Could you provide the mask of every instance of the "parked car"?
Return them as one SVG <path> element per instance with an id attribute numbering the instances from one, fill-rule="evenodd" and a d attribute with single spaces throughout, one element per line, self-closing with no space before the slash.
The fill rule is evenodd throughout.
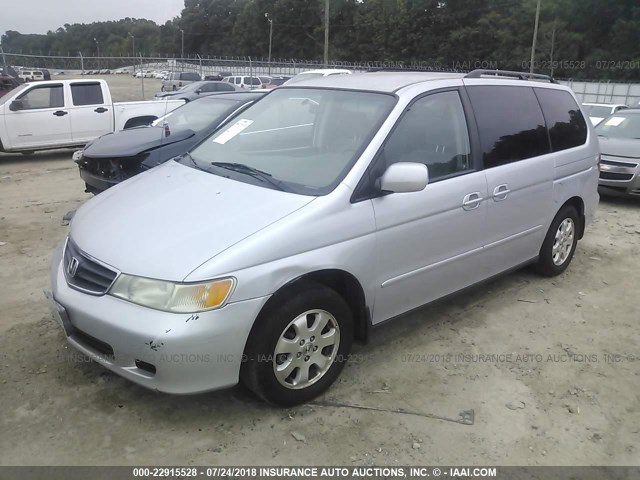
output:
<path id="1" fill-rule="evenodd" d="M 155 94 L 156 99 L 176 98 L 185 100 L 187 102 L 197 99 L 204 94 L 218 92 L 227 92 L 240 91 L 241 89 L 229 83 L 220 81 L 201 81 L 191 83 L 174 92 L 160 92 Z"/>
<path id="2" fill-rule="evenodd" d="M 155 78 L 155 72 L 151 70 L 144 70 L 142 71 L 138 71 L 135 75 L 136 78 Z"/>
<path id="3" fill-rule="evenodd" d="M 272 77 L 269 83 L 265 84 L 263 84 L 263 88 L 268 89 L 272 89 L 282 85 L 286 82 L 291 79 L 291 77 L 281 76 L 279 77 Z"/>
<path id="4" fill-rule="evenodd" d="M 497 275 L 531 263 L 545 276 L 559 275 L 567 268 L 598 203 L 598 143 L 569 87 L 511 78 L 509 72 L 487 79 L 481 71 L 462 74 L 376 72 L 314 79 L 271 91 L 182 157 L 165 163 L 88 201 L 77 210 L 67 239 L 55 252 L 52 265 L 52 306 L 70 345 L 121 376 L 155 391 L 185 394 L 229 387 L 241 381 L 265 400 L 285 406 L 307 401 L 329 388 L 344 366 L 354 339 L 365 340 L 373 326 Z"/>
<path id="5" fill-rule="evenodd" d="M 630 108 L 626 105 L 622 104 L 609 104 L 587 103 L 582 104 L 584 112 L 588 115 L 592 125 L 596 126 L 604 119 L 620 110 Z"/>
<path id="6" fill-rule="evenodd" d="M 343 69 L 320 69 L 318 70 L 311 70 L 302 72 L 294 76 L 287 81 L 286 84 L 291 84 L 296 83 L 314 78 L 318 78 L 336 75 L 350 74 L 353 73 L 349 70 Z"/>
<path id="7" fill-rule="evenodd" d="M 106 133 L 141 125 L 148 125 L 161 116 L 184 104 L 183 100 L 172 99 L 161 102 L 142 101 L 113 103 L 107 83 L 103 80 L 58 80 L 24 84 L 0 98 L 0 151 L 15 152 L 19 151 L 28 152 L 64 147 L 83 146 L 88 142 Z"/>
<path id="8" fill-rule="evenodd" d="M 40 70 L 21 70 L 19 73 L 19 78 L 26 82 L 40 81 L 44 80 L 44 73 Z"/>
<path id="9" fill-rule="evenodd" d="M 223 78 L 223 81 L 233 84 L 238 87 L 242 89 L 257 89 L 262 88 L 262 83 L 259 77 L 243 76 L 231 76 Z"/>
<path id="10" fill-rule="evenodd" d="M 164 79 L 168 78 L 169 72 L 167 71 L 161 71 L 159 72 L 155 72 L 154 77 L 158 79 L 164 80 Z"/>
<path id="11" fill-rule="evenodd" d="M 225 74 L 223 74 L 223 72 L 215 74 L 207 75 L 206 75 L 203 80 L 212 81 L 221 81 L 227 76 L 231 76 L 232 74 L 231 73 Z"/>
<path id="12" fill-rule="evenodd" d="M 2 97 L 8 93 L 15 88 L 19 86 L 18 81 L 13 77 L 9 75 L 0 74 L 0 97 Z"/>
<path id="13" fill-rule="evenodd" d="M 599 189 L 602 194 L 620 196 L 640 196 L 640 109 L 624 109 L 608 117 L 596 126 L 595 131 L 598 136 L 601 151 Z"/>
<path id="14" fill-rule="evenodd" d="M 97 194 L 131 177 L 185 153 L 193 146 L 212 133 L 221 123 L 264 95 L 257 92 L 223 93 L 209 94 L 177 109 L 155 121 L 151 126 L 135 128 L 107 134 L 93 141 L 82 150 L 74 153 L 73 159 L 79 166 L 80 176 L 85 182 L 87 192 Z"/>
<path id="15" fill-rule="evenodd" d="M 192 82 L 201 81 L 201 78 L 199 74 L 194 72 L 174 72 L 170 73 L 167 79 L 162 81 L 162 91 L 175 91 Z"/>

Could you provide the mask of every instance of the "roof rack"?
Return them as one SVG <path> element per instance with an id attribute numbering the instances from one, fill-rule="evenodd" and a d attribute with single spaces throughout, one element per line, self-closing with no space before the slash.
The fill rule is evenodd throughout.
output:
<path id="1" fill-rule="evenodd" d="M 380 72 L 407 72 L 430 73 L 464 73 L 466 72 L 454 69 L 448 69 L 425 67 L 416 67 L 410 66 L 408 67 L 368 67 L 362 71 L 365 73 Z"/>
<path id="2" fill-rule="evenodd" d="M 464 78 L 481 78 L 484 76 L 492 76 L 516 78 L 522 80 L 544 80 L 553 83 L 558 83 L 551 76 L 547 75 L 524 72 L 509 71 L 503 70 L 497 70 L 477 69 L 468 73 Z"/>

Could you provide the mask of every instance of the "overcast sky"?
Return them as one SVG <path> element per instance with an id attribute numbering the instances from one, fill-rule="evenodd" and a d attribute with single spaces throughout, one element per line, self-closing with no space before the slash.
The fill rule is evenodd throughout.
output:
<path id="1" fill-rule="evenodd" d="M 82 23 L 90 23 L 96 21 L 116 20 L 127 17 L 149 19 L 159 23 L 164 23 L 180 13 L 184 5 L 184 0 L 0 0 L 0 34 L 4 34 L 8 30 L 15 30 L 21 33 L 45 33 L 49 30 L 54 31 L 65 24 Z"/>

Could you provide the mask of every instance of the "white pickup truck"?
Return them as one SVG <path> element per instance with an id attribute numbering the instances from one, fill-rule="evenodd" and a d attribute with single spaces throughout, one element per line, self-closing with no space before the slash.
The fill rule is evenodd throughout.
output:
<path id="1" fill-rule="evenodd" d="M 113 103 L 107 83 L 103 80 L 61 80 L 23 84 L 0 98 L 0 151 L 25 153 L 56 148 L 81 146 L 104 134 L 137 126 L 146 125 L 184 104 L 184 100 L 146 101 Z"/>

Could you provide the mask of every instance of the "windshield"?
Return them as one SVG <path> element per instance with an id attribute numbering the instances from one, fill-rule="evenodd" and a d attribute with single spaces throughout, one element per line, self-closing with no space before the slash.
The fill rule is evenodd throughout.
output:
<path id="1" fill-rule="evenodd" d="M 603 106 L 583 105 L 583 108 L 587 114 L 587 115 L 591 117 L 604 118 L 608 117 L 612 111 L 611 107 Z"/>
<path id="2" fill-rule="evenodd" d="M 186 130 L 191 130 L 195 132 L 199 132 L 208 126 L 214 123 L 219 123 L 240 106 L 241 101 L 237 100 L 217 98 L 215 99 L 204 98 L 190 102 L 176 109 L 153 122 L 152 126 L 163 126 L 167 122 L 171 131 Z"/>
<path id="3" fill-rule="evenodd" d="M 290 84 L 296 83 L 300 81 L 315 78 L 323 77 L 325 75 L 322 73 L 301 73 L 291 78 L 287 83 Z"/>
<path id="4" fill-rule="evenodd" d="M 599 124 L 595 129 L 598 136 L 615 138 L 640 139 L 640 114 L 624 114 L 618 113 L 608 118 Z"/>
<path id="5" fill-rule="evenodd" d="M 332 191 L 347 173 L 395 104 L 395 97 L 387 94 L 319 89 L 296 89 L 286 88 L 274 91 L 246 110 L 233 121 L 203 142 L 190 153 L 190 159 L 198 168 L 239 180 L 269 187 L 267 182 L 257 182 L 248 175 L 244 175 L 212 167 L 212 162 L 229 162 L 259 170 L 287 191 L 308 195 L 324 195 Z"/>
<path id="6" fill-rule="evenodd" d="M 23 90 L 25 90 L 31 84 L 22 84 L 11 91 L 12 95 L 3 95 L 0 99 L 0 105 L 1 105 L 7 102 L 10 98 L 13 99 L 17 98 L 16 94 L 17 94 Z"/>

